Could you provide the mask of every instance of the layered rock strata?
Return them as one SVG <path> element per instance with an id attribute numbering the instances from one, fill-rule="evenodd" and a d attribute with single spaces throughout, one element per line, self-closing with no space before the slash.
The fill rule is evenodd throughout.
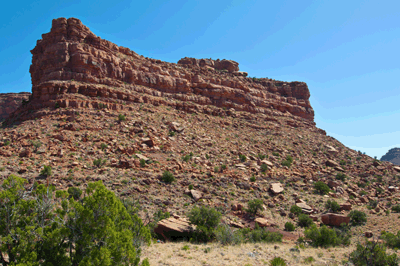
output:
<path id="1" fill-rule="evenodd" d="M 24 101 L 28 102 L 30 95 L 31 97 L 31 93 L 27 92 L 22 92 L 20 93 L 0 93 L 0 121 L 2 121 L 6 119 L 13 112 L 19 107 L 20 107 L 23 102 Z"/>
<path id="2" fill-rule="evenodd" d="M 387 161 L 397 165 L 400 165 L 400 148 L 393 148 L 389 150 L 385 155 L 381 157 L 381 161 Z"/>
<path id="3" fill-rule="evenodd" d="M 28 118 L 35 110 L 60 107 L 89 108 L 129 109 L 129 102 L 169 105 L 190 112 L 203 112 L 218 115 L 229 115 L 237 111 L 243 111 L 274 116 L 289 116 L 314 125 L 314 112 L 309 101 L 310 93 L 305 82 L 283 82 L 265 78 L 259 79 L 246 77 L 246 73 L 239 71 L 239 64 L 231 60 L 219 60 L 184 58 L 176 64 L 143 57 L 127 48 L 118 46 L 93 34 L 80 20 L 73 18 L 60 18 L 53 20 L 51 31 L 42 35 L 42 39 L 37 41 L 37 45 L 31 52 L 33 57 L 30 69 L 32 80 L 32 98 L 28 105 L 23 107 L 15 113 L 12 117 Z"/>

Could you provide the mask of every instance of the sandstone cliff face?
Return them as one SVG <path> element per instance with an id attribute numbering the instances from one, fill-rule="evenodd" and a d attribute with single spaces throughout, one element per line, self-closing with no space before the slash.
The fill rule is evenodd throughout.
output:
<path id="1" fill-rule="evenodd" d="M 389 150 L 385 155 L 381 157 L 381 161 L 387 161 L 397 165 L 400 165 L 400 148 L 393 148 Z"/>
<path id="2" fill-rule="evenodd" d="M 53 20 L 50 32 L 42 35 L 42 39 L 37 41 L 37 45 L 32 51 L 33 57 L 30 69 L 32 80 L 32 99 L 28 105 L 21 108 L 12 117 L 30 117 L 33 110 L 58 107 L 89 108 L 129 109 L 129 102 L 145 103 L 169 105 L 190 112 L 201 112 L 219 115 L 229 115 L 236 111 L 243 111 L 274 116 L 290 116 L 314 125 L 314 112 L 309 101 L 310 94 L 306 82 L 285 82 L 268 79 L 248 79 L 245 72 L 239 72 L 239 64 L 231 60 L 220 60 L 183 58 L 176 64 L 143 57 L 127 48 L 118 46 L 95 35 L 76 18 L 60 18 Z"/>
<path id="3" fill-rule="evenodd" d="M 31 93 L 26 92 L 22 92 L 20 93 L 0 93 L 0 121 L 2 121 L 6 119 L 13 112 L 19 107 L 20 107 L 23 101 L 28 101 L 31 94 Z"/>

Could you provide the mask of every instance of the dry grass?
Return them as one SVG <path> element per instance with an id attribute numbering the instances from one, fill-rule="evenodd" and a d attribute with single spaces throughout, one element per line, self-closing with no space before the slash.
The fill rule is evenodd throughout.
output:
<path id="1" fill-rule="evenodd" d="M 252 244 L 245 244 L 234 246 L 224 246 L 215 243 L 207 244 L 193 244 L 186 242 L 180 242 L 178 243 L 159 243 L 153 244 L 144 250 L 142 257 L 149 259 L 151 265 L 223 265 L 250 265 L 254 266 L 259 265 L 269 265 L 269 261 L 275 257 L 282 257 L 287 263 L 287 265 L 342 265 L 342 261 L 346 259 L 349 252 L 355 249 L 355 244 L 348 247 L 330 248 L 326 249 L 318 248 L 299 248 L 297 252 L 290 249 L 296 249 L 296 244 L 292 242 L 281 243 L 277 244 L 266 244 L 262 243 Z M 314 261 L 310 263 L 305 262 L 307 257 L 313 257 Z M 182 249 L 187 245 L 189 249 Z"/>

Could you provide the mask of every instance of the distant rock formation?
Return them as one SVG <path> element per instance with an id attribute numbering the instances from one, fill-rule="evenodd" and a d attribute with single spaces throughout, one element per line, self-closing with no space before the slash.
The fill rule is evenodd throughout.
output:
<path id="1" fill-rule="evenodd" d="M 393 148 L 389 150 L 385 155 L 381 157 L 381 161 L 387 161 L 397 165 L 400 165 L 400 148 Z"/>
<path id="2" fill-rule="evenodd" d="M 106 108 L 116 110 L 129 110 L 129 102 L 169 105 L 184 111 L 209 113 L 216 115 L 229 115 L 236 111 L 241 111 L 265 114 L 269 116 L 288 116 L 314 126 L 314 112 L 309 101 L 310 93 L 305 82 L 285 82 L 264 78 L 248 78 L 246 72 L 239 72 L 239 64 L 231 60 L 222 60 L 183 58 L 176 64 L 143 57 L 127 48 L 118 46 L 95 35 L 76 18 L 60 18 L 53 20 L 51 31 L 42 35 L 42 39 L 37 41 L 37 45 L 31 52 L 33 57 L 30 69 L 32 80 L 32 98 L 28 105 L 21 108 L 12 116 L 19 119 L 32 118 L 41 110 L 59 108 Z"/>
<path id="3" fill-rule="evenodd" d="M 20 93 L 0 93 L 0 122 L 6 119 L 13 112 L 19 107 L 20 107 L 23 101 L 28 101 L 30 96 L 31 96 L 31 93 L 27 92 L 22 92 Z"/>

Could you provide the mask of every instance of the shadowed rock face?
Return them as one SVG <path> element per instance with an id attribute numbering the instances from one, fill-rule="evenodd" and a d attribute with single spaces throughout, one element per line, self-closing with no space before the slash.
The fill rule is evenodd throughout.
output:
<path id="1" fill-rule="evenodd" d="M 21 105 L 23 100 L 28 101 L 31 94 L 31 93 L 26 92 L 23 92 L 19 93 L 0 93 L 0 121 L 4 120 Z"/>
<path id="2" fill-rule="evenodd" d="M 389 150 L 385 155 L 381 157 L 381 161 L 387 161 L 397 165 L 400 165 L 400 148 L 393 148 Z"/>
<path id="3" fill-rule="evenodd" d="M 272 116 L 290 116 L 298 120 L 313 124 L 314 112 L 309 101 L 310 93 L 305 82 L 283 82 L 266 78 L 260 79 L 247 78 L 245 72 L 239 72 L 239 64 L 231 60 L 222 60 L 183 58 L 176 64 L 143 57 L 127 48 L 118 46 L 93 34 L 80 20 L 60 18 L 53 20 L 51 31 L 42 35 L 42 39 L 37 41 L 37 45 L 31 52 L 33 57 L 30 69 L 32 80 L 32 101 L 17 112 L 14 116 L 29 118 L 34 111 L 48 107 L 97 108 L 107 108 L 115 110 L 129 109 L 129 102 L 145 103 L 169 105 L 190 112 L 201 112 L 219 115 L 229 115 L 235 111 L 244 111 L 254 113 L 261 113 Z"/>

